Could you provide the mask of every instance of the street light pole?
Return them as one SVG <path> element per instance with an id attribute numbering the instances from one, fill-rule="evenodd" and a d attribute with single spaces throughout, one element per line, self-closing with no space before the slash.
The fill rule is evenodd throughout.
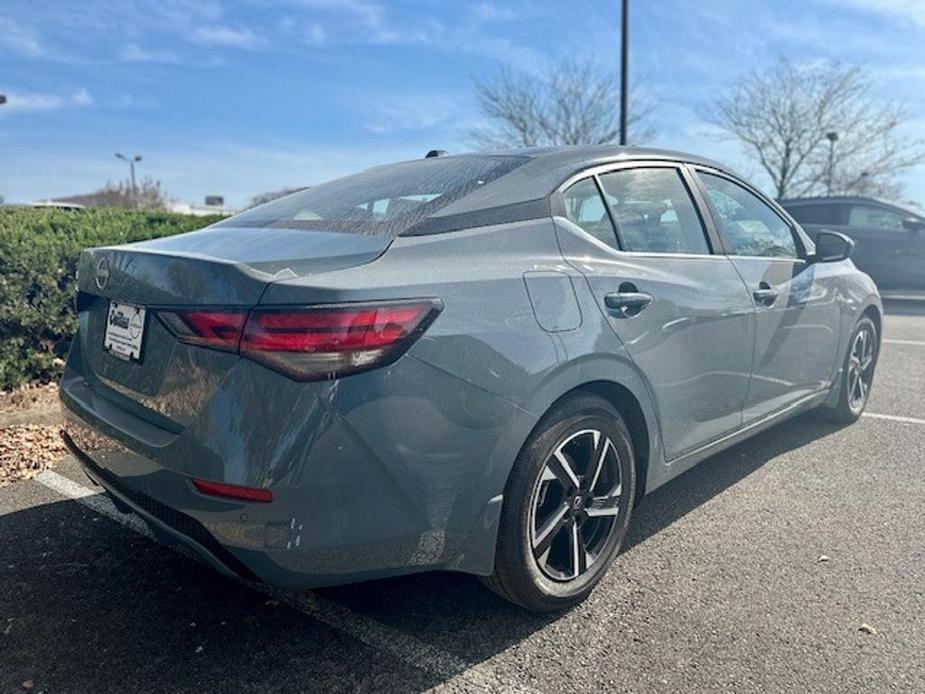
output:
<path id="1" fill-rule="evenodd" d="M 825 135 L 829 142 L 829 152 L 827 174 L 827 195 L 832 196 L 833 175 L 834 167 L 834 154 L 835 144 L 839 137 L 838 133 L 834 131 L 828 131 Z"/>
<path id="2" fill-rule="evenodd" d="M 628 88 L 629 30 L 629 0 L 622 0 L 621 52 L 621 72 L 620 95 L 620 145 L 626 145 L 628 140 Z"/>
<path id="3" fill-rule="evenodd" d="M 130 178 L 131 188 L 132 206 L 137 208 L 137 192 L 135 172 L 135 163 L 142 160 L 141 156 L 137 154 L 131 157 L 128 157 L 120 153 L 116 153 L 115 156 L 119 159 L 128 162 L 130 169 Z"/>

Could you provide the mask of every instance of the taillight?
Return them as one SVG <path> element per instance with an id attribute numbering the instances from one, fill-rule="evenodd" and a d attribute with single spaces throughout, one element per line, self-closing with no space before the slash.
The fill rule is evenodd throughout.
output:
<path id="1" fill-rule="evenodd" d="M 299 380 L 318 380 L 332 378 L 385 365 L 397 359 L 426 328 L 440 310 L 437 301 L 417 301 L 406 303 L 389 303 L 366 305 L 344 305 L 299 309 L 277 308 L 258 308 L 251 312 L 245 327 L 241 345 L 241 354 Z"/>
<path id="2" fill-rule="evenodd" d="M 246 311 L 212 310 L 192 310 L 188 311 L 159 311 L 158 315 L 181 342 L 230 351 L 238 351 L 242 332 L 248 315 Z"/>
<path id="3" fill-rule="evenodd" d="M 158 311 L 160 318 L 181 342 L 236 352 L 298 380 L 320 380 L 333 378 L 389 364 L 397 359 L 427 327 L 441 310 L 439 300 L 410 301 L 304 307 L 258 307 L 248 312 L 241 310 Z"/>

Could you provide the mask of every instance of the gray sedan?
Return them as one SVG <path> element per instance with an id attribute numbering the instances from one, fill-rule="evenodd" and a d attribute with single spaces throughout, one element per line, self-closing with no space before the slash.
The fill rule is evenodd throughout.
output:
<path id="1" fill-rule="evenodd" d="M 321 586 L 427 570 L 453 570 L 479 575 L 497 593 L 531 610 L 565 609 L 586 597 L 617 556 L 635 505 L 643 496 L 712 454 L 800 412 L 816 408 L 845 423 L 860 417 L 868 399 L 878 354 L 883 312 L 875 285 L 850 262 L 851 240 L 822 232 L 815 245 L 785 211 L 718 163 L 673 152 L 601 146 L 433 157 L 385 166 L 305 190 L 193 233 L 123 246 L 86 250 L 79 261 L 78 328 L 60 390 L 69 421 L 63 437 L 87 470 L 124 511 L 137 513 L 164 542 L 183 544 L 223 573 L 283 586 Z"/>

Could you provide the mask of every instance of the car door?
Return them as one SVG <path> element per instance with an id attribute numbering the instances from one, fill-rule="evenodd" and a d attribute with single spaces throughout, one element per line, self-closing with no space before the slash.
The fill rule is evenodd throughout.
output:
<path id="1" fill-rule="evenodd" d="M 824 391 L 831 384 L 838 359 L 839 308 L 837 278 L 821 265 L 808 263 L 802 241 L 790 221 L 762 196 L 742 182 L 721 172 L 695 166 L 697 179 L 707 200 L 722 244 L 728 257 L 744 281 L 754 302 L 756 323 L 752 375 L 744 410 L 745 423 L 762 418 Z"/>
<path id="2" fill-rule="evenodd" d="M 909 215 L 887 206 L 870 203 L 852 203 L 848 209 L 846 233 L 856 241 L 856 247 L 852 256 L 859 268 L 871 275 L 878 285 L 886 289 L 925 288 L 925 233 L 920 229 L 906 228 Z"/>
<path id="3" fill-rule="evenodd" d="M 715 245 L 691 196 L 689 175 L 680 165 L 651 161 L 606 168 L 570 181 L 563 186 L 556 217 L 562 251 L 567 260 L 583 273 L 602 313 L 645 378 L 657 411 L 666 457 L 672 460 L 740 427 L 749 382 L 753 349 L 753 303 L 732 263 L 724 255 L 713 253 Z"/>

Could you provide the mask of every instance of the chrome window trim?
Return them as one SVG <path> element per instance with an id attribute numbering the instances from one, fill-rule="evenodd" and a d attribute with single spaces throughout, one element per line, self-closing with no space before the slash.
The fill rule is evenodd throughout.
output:
<path id="1" fill-rule="evenodd" d="M 679 161 L 667 160 L 636 159 L 619 162 L 612 162 L 598 165 L 584 169 L 571 175 L 553 191 L 553 194 L 560 194 L 573 184 L 584 178 L 626 169 L 637 168 L 673 168 L 679 170 L 685 162 Z"/>
<path id="2" fill-rule="evenodd" d="M 627 251 L 622 248 L 607 246 L 608 250 L 624 256 L 643 258 L 721 258 L 728 259 L 721 248 L 717 249 L 703 214 L 710 210 L 702 210 L 684 170 L 686 161 L 663 159 L 636 159 L 618 162 L 611 162 L 590 167 L 569 176 L 553 191 L 552 196 L 562 195 L 568 188 L 587 178 L 593 179 L 603 200 L 619 245 L 624 245 L 618 228 L 606 199 L 604 186 L 599 179 L 601 175 L 629 169 L 644 168 L 670 168 L 676 171 L 700 221 L 703 234 L 711 253 L 707 254 L 664 253 L 642 251 Z M 561 218 L 580 229 L 582 233 L 595 238 L 566 218 L 554 214 L 553 218 Z"/>

